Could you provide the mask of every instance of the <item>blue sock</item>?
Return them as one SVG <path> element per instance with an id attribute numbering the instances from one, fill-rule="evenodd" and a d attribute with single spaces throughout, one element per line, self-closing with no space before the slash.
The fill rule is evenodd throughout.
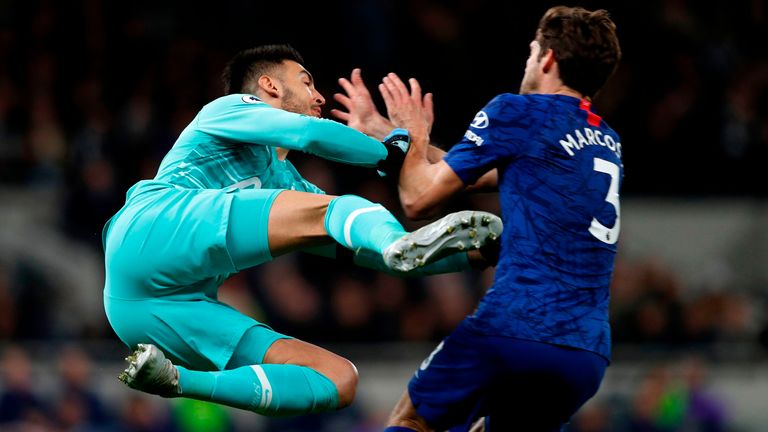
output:
<path id="1" fill-rule="evenodd" d="M 405 230 L 392 214 L 379 204 L 373 203 L 361 197 L 352 195 L 344 195 L 334 199 L 329 203 L 325 219 L 325 228 L 329 235 L 342 245 L 353 250 L 357 250 L 361 248 L 373 251 L 381 254 L 385 248 L 399 238 L 406 234 Z"/>
<path id="2" fill-rule="evenodd" d="M 242 367 L 230 370 L 208 372 L 194 371 L 178 366 L 181 396 L 200 400 L 213 402 L 272 416 L 280 416 L 332 411 L 338 408 L 338 392 L 333 382 L 313 369 L 303 366 L 280 364 L 264 364 Z"/>
<path id="3" fill-rule="evenodd" d="M 384 428 L 384 432 L 414 432 L 417 430 L 409 428 L 400 426 L 390 426 L 385 429 Z"/>

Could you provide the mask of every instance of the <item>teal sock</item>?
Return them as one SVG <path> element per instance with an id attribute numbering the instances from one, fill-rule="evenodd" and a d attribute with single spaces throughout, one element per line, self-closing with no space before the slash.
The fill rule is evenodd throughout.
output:
<path id="1" fill-rule="evenodd" d="M 352 195 L 344 195 L 334 199 L 329 203 L 325 219 L 325 228 L 329 235 L 336 241 L 349 249 L 356 250 L 361 248 L 370 250 L 381 254 L 384 249 L 406 233 L 402 226 L 393 215 L 382 206 L 371 202 L 363 198 Z"/>
<path id="2" fill-rule="evenodd" d="M 302 366 L 279 364 L 265 364 L 261 365 L 246 366 L 230 370 L 209 372 L 194 371 L 178 366 L 181 396 L 206 401 L 214 402 L 271 416 L 285 416 L 337 410 L 338 404 L 338 393 L 334 384 L 325 376 L 310 368 Z"/>

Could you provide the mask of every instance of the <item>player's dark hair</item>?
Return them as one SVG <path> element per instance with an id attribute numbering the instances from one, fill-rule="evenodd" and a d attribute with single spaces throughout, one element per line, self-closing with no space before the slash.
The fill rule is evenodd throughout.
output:
<path id="1" fill-rule="evenodd" d="M 536 38 L 541 47 L 541 57 L 551 48 L 558 63 L 560 76 L 564 84 L 578 91 L 587 97 L 593 97 L 602 87 L 617 68 L 621 55 L 621 51 L 616 33 L 616 27 L 606 10 L 590 11 L 580 7 L 556 6 L 548 10 L 540 20 Z"/>
<path id="2" fill-rule="evenodd" d="M 261 75 L 272 73 L 275 67 L 279 65 L 284 61 L 291 60 L 301 64 L 305 63 L 299 52 L 291 46 L 287 44 L 274 44 L 272 45 L 264 45 L 244 50 L 236 54 L 227 64 L 222 74 L 222 80 L 225 94 L 240 93 L 244 91 L 244 87 L 252 80 L 258 79 Z"/>

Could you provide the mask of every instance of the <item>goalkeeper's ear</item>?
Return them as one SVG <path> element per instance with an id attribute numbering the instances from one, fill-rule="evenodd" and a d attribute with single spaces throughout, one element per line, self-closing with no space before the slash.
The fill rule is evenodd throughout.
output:
<path id="1" fill-rule="evenodd" d="M 268 75 L 261 75 L 257 81 L 257 85 L 258 91 L 260 91 L 272 98 L 279 99 L 281 93 L 281 89 L 279 81 L 272 77 Z"/>

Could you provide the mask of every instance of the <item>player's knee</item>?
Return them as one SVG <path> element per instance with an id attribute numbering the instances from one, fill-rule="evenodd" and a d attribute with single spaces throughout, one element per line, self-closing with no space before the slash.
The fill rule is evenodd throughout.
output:
<path id="1" fill-rule="evenodd" d="M 337 375 L 334 380 L 334 384 L 336 385 L 338 392 L 338 408 L 343 408 L 349 406 L 353 401 L 355 397 L 358 383 L 358 372 L 354 364 L 344 358 L 344 363 L 339 368 Z"/>

